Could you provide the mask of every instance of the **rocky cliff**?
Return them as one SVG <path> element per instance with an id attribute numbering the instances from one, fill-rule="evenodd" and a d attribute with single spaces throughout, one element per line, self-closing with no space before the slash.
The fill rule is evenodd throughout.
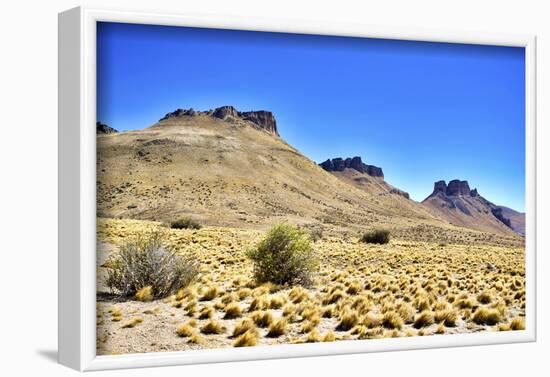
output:
<path id="1" fill-rule="evenodd" d="M 99 134 L 108 134 L 117 133 L 119 132 L 115 129 L 107 125 L 100 122 L 96 122 L 96 133 Z"/>
<path id="2" fill-rule="evenodd" d="M 272 112 L 262 110 L 256 111 L 241 112 L 232 106 L 223 106 L 212 110 L 202 111 L 197 111 L 193 109 L 178 109 L 165 115 L 159 122 L 172 118 L 183 117 L 209 116 L 223 120 L 231 123 L 246 122 L 254 127 L 265 131 L 275 136 L 279 136 L 277 128 L 276 120 Z"/>
<path id="3" fill-rule="evenodd" d="M 522 234 L 521 230 L 521 225 L 516 223 L 512 227 L 512 223 L 506 212 L 479 194 L 477 189 L 470 189 L 468 181 L 455 179 L 450 181 L 448 184 L 444 181 L 438 181 L 434 183 L 434 191 L 421 203 L 431 209 L 434 213 L 450 222 L 452 224 L 485 231 L 491 231 L 499 233 L 506 233 L 512 230 Z"/>
<path id="4" fill-rule="evenodd" d="M 362 162 L 361 157 L 355 156 L 356 157 L 346 159 L 340 158 L 327 159 L 327 160 L 319 164 L 323 169 L 330 172 L 339 171 L 343 171 L 346 169 L 353 169 L 361 173 L 364 173 L 372 177 L 378 177 L 383 178 L 384 176 L 382 169 L 373 165 L 368 165 Z"/>

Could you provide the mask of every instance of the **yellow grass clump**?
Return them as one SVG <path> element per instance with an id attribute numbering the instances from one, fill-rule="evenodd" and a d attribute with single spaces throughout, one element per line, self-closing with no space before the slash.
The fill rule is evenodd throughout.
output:
<path id="1" fill-rule="evenodd" d="M 240 317 L 242 314 L 242 310 L 240 304 L 236 302 L 232 302 L 225 307 L 225 312 L 224 319 L 234 319 Z"/>
<path id="2" fill-rule="evenodd" d="M 273 315 L 268 311 L 256 311 L 252 313 L 251 314 L 251 318 L 258 327 L 265 328 L 269 326 L 273 321 Z"/>
<path id="3" fill-rule="evenodd" d="M 143 319 L 140 317 L 136 317 L 124 323 L 121 327 L 124 328 L 132 328 L 139 324 L 143 322 Z"/>
<path id="4" fill-rule="evenodd" d="M 219 323 L 213 320 L 209 320 L 200 330 L 203 334 L 207 335 L 214 334 L 220 334 L 224 332 L 225 331 L 225 327 Z"/>
<path id="5" fill-rule="evenodd" d="M 211 286 L 209 286 L 204 292 L 200 298 L 200 301 L 208 301 L 212 300 L 218 296 L 219 292 L 219 290 L 217 286 L 213 285 Z"/>
<path id="6" fill-rule="evenodd" d="M 137 301 L 145 302 L 149 302 L 153 300 L 153 290 L 152 286 L 147 286 L 140 289 L 136 292 L 135 297 Z"/>
<path id="7" fill-rule="evenodd" d="M 497 309 L 485 307 L 479 307 L 474 313 L 472 319 L 476 324 L 483 325 L 487 325 L 491 326 L 496 324 L 502 320 L 500 312 Z"/>
<path id="8" fill-rule="evenodd" d="M 332 342 L 336 341 L 336 336 L 334 332 L 333 331 L 329 331 L 323 336 L 322 341 L 323 342 Z"/>
<path id="9" fill-rule="evenodd" d="M 383 327 L 387 328 L 388 329 L 397 329 L 397 330 L 401 329 L 404 324 L 403 320 L 399 315 L 399 314 L 393 311 L 387 311 L 383 316 L 382 323 Z"/>
<path id="10" fill-rule="evenodd" d="M 434 318 L 435 322 L 442 323 L 447 327 L 455 327 L 458 319 L 458 313 L 455 309 L 449 308 L 446 309 L 438 310 L 434 313 Z"/>
<path id="11" fill-rule="evenodd" d="M 420 328 L 432 325 L 434 322 L 434 316 L 432 312 L 428 310 L 424 310 L 415 317 L 414 326 L 415 328 L 420 329 Z"/>
<path id="12" fill-rule="evenodd" d="M 525 322 L 524 318 L 518 317 L 515 318 L 514 317 L 510 323 L 510 329 L 515 331 L 516 330 L 525 330 Z"/>
<path id="13" fill-rule="evenodd" d="M 346 310 L 342 315 L 336 329 L 339 331 L 347 331 L 351 329 L 358 324 L 359 320 L 359 317 L 356 311 L 352 310 Z"/>
<path id="14" fill-rule="evenodd" d="M 199 319 L 210 319 L 214 317 L 215 311 L 212 307 L 208 306 L 206 306 L 202 308 L 199 315 Z"/>
<path id="15" fill-rule="evenodd" d="M 275 320 L 269 325 L 268 332 L 266 336 L 269 337 L 275 338 L 283 335 L 286 333 L 287 319 L 283 317 L 282 317 Z"/>
<path id="16" fill-rule="evenodd" d="M 232 335 L 233 337 L 237 337 L 252 329 L 256 329 L 256 325 L 255 324 L 251 319 L 247 318 L 245 318 L 235 325 Z"/>
<path id="17" fill-rule="evenodd" d="M 179 326 L 178 326 L 176 330 L 177 335 L 181 337 L 189 337 L 195 333 L 196 331 L 196 329 L 188 324 L 183 324 Z"/>
<path id="18" fill-rule="evenodd" d="M 253 330 L 248 330 L 237 338 L 233 344 L 234 347 L 247 347 L 256 346 L 256 345 L 258 341 L 258 335 L 257 331 Z"/>

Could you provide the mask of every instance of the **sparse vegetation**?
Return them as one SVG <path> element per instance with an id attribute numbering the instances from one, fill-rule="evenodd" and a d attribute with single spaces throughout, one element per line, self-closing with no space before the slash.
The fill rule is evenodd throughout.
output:
<path id="1" fill-rule="evenodd" d="M 198 266 L 195 260 L 189 256 L 177 254 L 166 243 L 162 232 L 157 231 L 141 234 L 122 244 L 119 248 L 119 252 L 110 256 L 106 264 L 108 273 L 105 283 L 112 291 L 124 296 L 132 296 L 140 292 L 140 297 L 144 298 L 151 295 L 155 297 L 164 297 L 187 285 L 195 279 L 198 273 Z"/>
<path id="2" fill-rule="evenodd" d="M 256 248 L 249 251 L 247 255 L 254 262 L 254 276 L 259 283 L 270 282 L 277 284 L 299 284 L 307 286 L 311 285 L 312 281 L 312 275 L 317 268 L 318 263 L 313 253 L 313 250 L 306 232 L 288 224 L 281 224 L 275 226 L 270 230 L 265 239 L 260 242 Z"/>
<path id="3" fill-rule="evenodd" d="M 286 330 L 287 322 L 286 318 L 282 317 L 275 320 L 271 323 L 268 329 L 267 337 L 278 337 L 285 334 Z"/>
<path id="4" fill-rule="evenodd" d="M 258 334 L 256 330 L 248 330 L 237 338 L 234 343 L 234 347 L 247 347 L 254 346 L 257 344 L 258 340 Z"/>
<path id="5" fill-rule="evenodd" d="M 132 328 L 139 324 L 143 322 L 143 319 L 140 317 L 135 317 L 128 321 L 121 325 L 123 326 L 120 327 L 125 328 Z"/>
<path id="6" fill-rule="evenodd" d="M 190 217 L 182 217 L 170 223 L 170 227 L 173 229 L 201 229 L 201 227 L 200 223 Z"/>
<path id="7" fill-rule="evenodd" d="M 432 312 L 428 310 L 424 310 L 415 317 L 414 326 L 415 328 L 419 329 L 423 327 L 429 326 L 433 324 L 435 320 L 434 321 L 434 316 Z"/>
<path id="8" fill-rule="evenodd" d="M 153 290 L 152 286 L 146 286 L 137 291 L 135 296 L 136 300 L 144 302 L 152 301 L 153 299 Z"/>
<path id="9" fill-rule="evenodd" d="M 234 302 L 229 304 L 225 307 L 225 312 L 224 319 L 232 319 L 240 317 L 242 315 L 242 311 L 241 307 L 238 303 Z"/>
<path id="10" fill-rule="evenodd" d="M 483 325 L 489 325 L 491 326 L 496 324 L 502 320 L 500 312 L 496 309 L 485 307 L 479 307 L 475 312 L 472 319 L 476 324 Z"/>
<path id="11" fill-rule="evenodd" d="M 390 231 L 385 229 L 377 229 L 367 232 L 366 232 L 361 236 L 360 241 L 366 243 L 381 244 L 385 244 L 389 243 L 390 239 Z"/>
<path id="12" fill-rule="evenodd" d="M 142 302 L 120 300 L 104 303 L 98 301 L 98 354 L 111 353 L 115 343 L 118 349 L 128 353 L 128 344 L 140 351 L 162 351 L 165 344 L 172 350 L 275 344 L 290 342 L 314 342 L 462 333 L 477 331 L 508 331 L 525 329 L 525 295 L 523 250 L 494 246 L 463 246 L 448 243 L 443 249 L 436 243 L 425 244 L 394 239 L 389 248 L 363 244 L 330 235 L 314 244 L 320 267 L 311 286 L 259 283 L 254 280 L 254 263 L 246 257 L 246 252 L 265 237 L 260 231 L 208 228 L 191 233 L 164 229 L 164 241 L 173 250 L 195 250 L 201 264 L 201 273 L 192 283 L 161 300 L 147 301 L 147 289 L 129 298 L 141 296 Z M 115 245 L 122 245 L 135 235 L 147 233 L 156 228 L 148 222 L 123 220 L 109 220 L 110 228 L 104 235 Z M 134 339 L 142 339 L 144 334 L 160 332 L 163 342 L 149 341 L 140 348 Z M 143 322 L 131 325 L 120 329 L 139 315 L 145 316 Z M 168 332 L 158 327 L 158 323 L 167 323 Z M 98 229 L 105 229 L 101 221 Z"/>
<path id="13" fill-rule="evenodd" d="M 251 319 L 247 318 L 241 321 L 235 325 L 232 336 L 237 337 L 241 335 L 250 330 L 256 330 L 256 326 L 254 322 Z"/>
<path id="14" fill-rule="evenodd" d="M 203 334 L 207 335 L 212 334 L 220 334 L 224 332 L 225 331 L 225 327 L 219 323 L 213 320 L 209 320 L 200 330 Z"/>
<path id="15" fill-rule="evenodd" d="M 193 335 L 196 331 L 196 329 L 188 324 L 183 324 L 179 326 L 178 327 L 176 331 L 177 335 L 181 337 L 189 337 Z"/>

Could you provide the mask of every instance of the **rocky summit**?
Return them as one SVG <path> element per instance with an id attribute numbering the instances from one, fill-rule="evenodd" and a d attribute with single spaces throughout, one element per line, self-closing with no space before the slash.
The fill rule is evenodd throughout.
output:
<path id="1" fill-rule="evenodd" d="M 119 132 L 115 129 L 107 125 L 100 122 L 96 122 L 96 133 L 99 134 L 108 134 L 117 133 Z"/>
<path id="2" fill-rule="evenodd" d="M 479 194 L 477 189 L 470 189 L 469 183 L 465 180 L 454 179 L 447 184 L 444 180 L 435 182 L 433 192 L 421 203 L 430 209 L 433 213 L 455 225 L 505 234 L 511 231 L 524 235 L 524 219 L 522 220 L 521 214 L 507 208 L 498 206 L 489 201 Z"/>
<path id="3" fill-rule="evenodd" d="M 348 158 L 344 159 L 339 157 L 337 158 L 329 159 L 319 164 L 323 169 L 330 172 L 339 171 L 343 171 L 346 169 L 353 169 L 361 173 L 367 174 L 372 177 L 379 177 L 383 178 L 384 176 L 383 172 L 381 168 L 363 163 L 361 157 L 356 156 L 352 158 Z"/>
<path id="4" fill-rule="evenodd" d="M 467 181 L 461 181 L 457 179 L 450 181 L 448 186 L 445 181 L 438 181 L 434 183 L 434 190 L 432 196 L 440 192 L 445 194 L 447 196 L 470 196 L 474 197 L 478 196 L 477 189 L 471 190 Z"/>
<path id="5" fill-rule="evenodd" d="M 208 116 L 220 119 L 231 123 L 235 123 L 240 121 L 249 122 L 254 127 L 265 131 L 275 136 L 279 136 L 277 128 L 276 120 L 272 112 L 262 110 L 256 111 L 241 112 L 232 106 L 223 106 L 212 110 L 202 111 L 197 111 L 191 108 L 189 109 L 178 109 L 165 115 L 159 122 L 169 119 L 181 117 L 185 117 Z"/>

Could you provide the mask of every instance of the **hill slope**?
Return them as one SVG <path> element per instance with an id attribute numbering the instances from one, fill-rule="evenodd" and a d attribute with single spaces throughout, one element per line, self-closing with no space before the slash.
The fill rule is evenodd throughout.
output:
<path id="1" fill-rule="evenodd" d="M 501 207 L 497 206 L 478 194 L 477 189 L 471 190 L 467 181 L 451 180 L 448 185 L 443 181 L 439 181 L 434 184 L 434 192 L 421 203 L 428 208 L 436 215 L 447 220 L 451 224 L 468 228 L 508 235 L 515 233 L 508 217 L 504 216 L 504 212 L 509 213 Z M 515 223 L 518 221 L 516 217 Z"/>
<path id="2" fill-rule="evenodd" d="M 381 195 L 377 190 L 363 190 L 339 179 L 307 158 L 279 137 L 274 116 L 268 112 L 240 112 L 229 106 L 208 111 L 180 110 L 168 114 L 157 123 L 143 130 L 108 134 L 98 134 L 97 139 L 97 192 L 98 216 L 170 221 L 184 215 L 191 215 L 206 225 L 229 226 L 264 229 L 277 222 L 286 221 L 305 226 L 321 224 L 332 231 L 356 231 L 371 227 L 387 227 L 393 229 L 396 236 L 412 237 L 421 229 L 439 229 L 428 234 L 440 234 L 444 231 L 462 237 L 463 229 L 450 226 L 420 206 L 407 204 L 408 200 L 394 195 Z M 491 235 L 481 235 L 475 232 L 474 237 L 491 238 Z"/>

